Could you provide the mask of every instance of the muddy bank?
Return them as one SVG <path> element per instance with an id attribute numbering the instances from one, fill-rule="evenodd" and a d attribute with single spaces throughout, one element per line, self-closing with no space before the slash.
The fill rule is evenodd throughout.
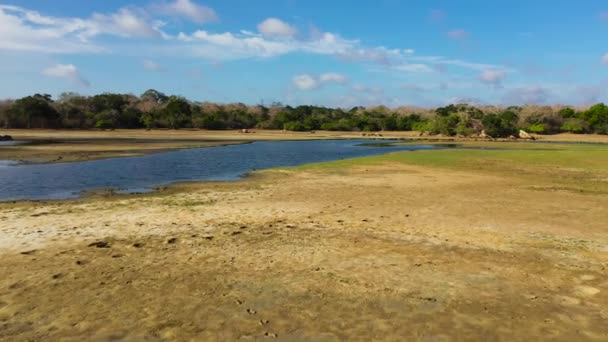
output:
<path id="1" fill-rule="evenodd" d="M 161 193 L 57 202 L 0 204 L 0 230 L 3 253 L 0 268 L 0 340 L 78 340 L 143 339 L 160 340 L 311 339 L 315 340 L 480 339 L 510 339 L 602 340 L 608 337 L 606 322 L 608 247 L 605 196 L 578 193 L 530 190 L 530 180 L 512 176 L 482 174 L 395 164 L 385 164 L 324 171 L 266 171 L 253 178 L 234 183 L 181 184 Z"/>

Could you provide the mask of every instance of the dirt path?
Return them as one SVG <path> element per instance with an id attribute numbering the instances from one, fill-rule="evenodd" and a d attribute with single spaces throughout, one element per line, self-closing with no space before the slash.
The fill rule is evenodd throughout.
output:
<path id="1" fill-rule="evenodd" d="M 63 202 L 0 204 L 0 239 L 4 253 L 0 267 L 0 340 L 264 340 L 464 340 L 608 340 L 608 269 L 608 214 L 605 196 L 558 191 L 535 191 L 522 179 L 391 164 L 337 171 L 273 171 L 243 182 L 180 185 L 169 191 L 151 195 L 102 198 Z"/>

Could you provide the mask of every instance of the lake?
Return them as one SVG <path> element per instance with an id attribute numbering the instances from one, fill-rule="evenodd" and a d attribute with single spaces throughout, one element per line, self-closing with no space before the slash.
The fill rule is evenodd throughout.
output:
<path id="1" fill-rule="evenodd" d="M 371 144 L 366 140 L 315 140 L 311 141 L 291 141 L 257 142 L 245 144 L 179 150 L 142 156 L 106 159 L 82 162 L 47 164 L 20 164 L 8 161 L 0 161 L 0 201 L 56 199 L 66 199 L 82 196 L 84 192 L 99 189 L 112 189 L 122 193 L 142 192 L 151 191 L 154 187 L 183 181 L 222 181 L 237 180 L 251 171 L 276 167 L 294 166 L 311 163 L 382 154 L 397 151 L 408 151 L 436 149 L 441 147 L 422 145 L 392 146 L 385 144 Z"/>

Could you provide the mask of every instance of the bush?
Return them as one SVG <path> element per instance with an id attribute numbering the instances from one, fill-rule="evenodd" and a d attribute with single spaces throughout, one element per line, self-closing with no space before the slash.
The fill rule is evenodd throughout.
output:
<path id="1" fill-rule="evenodd" d="M 561 129 L 561 130 L 565 132 L 576 133 L 582 133 L 586 132 L 588 127 L 587 126 L 583 120 L 573 118 L 567 120 L 562 124 Z"/>
<path id="2" fill-rule="evenodd" d="M 301 122 L 296 121 L 292 121 L 284 124 L 284 129 L 290 131 L 309 131 L 312 129 Z"/>
<path id="3" fill-rule="evenodd" d="M 534 124 L 530 125 L 526 128 L 526 130 L 532 133 L 541 134 L 543 134 L 547 132 L 547 128 L 545 124 L 539 123 L 538 124 Z"/>
<path id="4" fill-rule="evenodd" d="M 101 119 L 103 120 L 98 120 L 95 125 L 96 128 L 99 129 L 109 129 L 113 128 L 113 126 L 111 122 Z"/>

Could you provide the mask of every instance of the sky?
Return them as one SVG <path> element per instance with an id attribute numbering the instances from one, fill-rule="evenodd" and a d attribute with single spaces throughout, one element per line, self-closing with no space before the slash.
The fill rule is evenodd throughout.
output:
<path id="1" fill-rule="evenodd" d="M 87 95 L 108 92 L 141 94 L 149 88 L 199 101 L 253 104 L 279 102 L 292 105 L 310 104 L 343 107 L 385 105 L 390 107 L 407 106 L 431 107 L 463 102 L 498 105 L 548 104 L 587 105 L 608 100 L 608 2 L 601 0 L 572 1 L 568 0 L 409 0 L 323 0 L 97 0 L 85 1 L 63 0 L 0 0 L 0 98 L 16 98 L 36 93 L 47 93 L 57 96 L 63 92 L 75 92 Z"/>

